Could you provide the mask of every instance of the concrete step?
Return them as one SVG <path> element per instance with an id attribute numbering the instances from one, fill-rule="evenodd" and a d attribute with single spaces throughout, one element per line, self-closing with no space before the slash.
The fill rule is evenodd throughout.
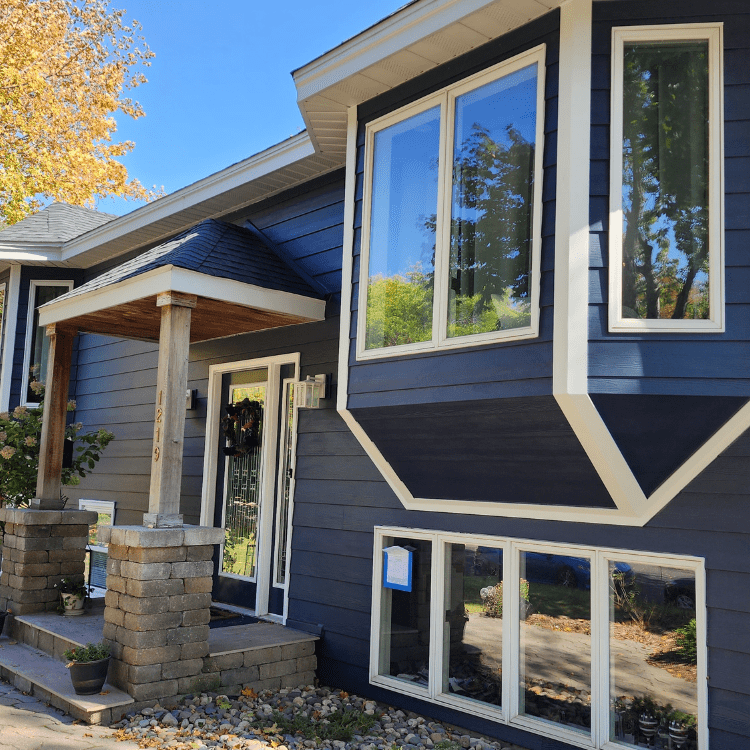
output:
<path id="1" fill-rule="evenodd" d="M 90 643 L 97 643 L 101 641 L 104 621 L 103 616 L 103 608 L 94 607 L 81 616 L 69 617 L 52 612 L 47 612 L 15 616 L 12 622 L 6 630 L 13 639 L 47 654 L 60 661 L 64 660 L 63 651 Z"/>
<path id="2" fill-rule="evenodd" d="M 68 670 L 62 662 L 39 650 L 5 637 L 0 637 L 0 677 L 9 682 L 24 693 L 30 694 L 88 724 L 110 724 L 119 720 L 127 713 L 134 702 L 130 696 L 106 683 L 100 694 L 85 696 L 75 694 Z"/>

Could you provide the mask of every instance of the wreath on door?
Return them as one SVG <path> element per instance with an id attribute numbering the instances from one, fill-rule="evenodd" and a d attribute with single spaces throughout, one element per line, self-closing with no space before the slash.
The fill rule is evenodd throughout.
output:
<path id="1" fill-rule="evenodd" d="M 260 445 L 260 429 L 262 417 L 262 408 L 260 402 L 246 398 L 237 404 L 228 403 L 225 409 L 226 413 L 221 419 L 221 428 L 226 440 L 226 445 L 222 448 L 225 456 L 235 456 L 244 455 Z"/>

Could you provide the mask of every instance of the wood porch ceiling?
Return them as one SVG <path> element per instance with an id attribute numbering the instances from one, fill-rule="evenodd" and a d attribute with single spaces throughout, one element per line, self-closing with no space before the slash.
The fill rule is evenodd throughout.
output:
<path id="1" fill-rule="evenodd" d="M 192 310 L 190 330 L 190 342 L 195 343 L 254 331 L 309 322 L 315 318 L 280 313 L 199 296 L 196 307 Z M 81 332 L 147 341 L 158 342 L 162 309 L 156 306 L 156 294 L 141 299 L 68 319 L 58 324 L 60 328 L 69 328 Z"/>

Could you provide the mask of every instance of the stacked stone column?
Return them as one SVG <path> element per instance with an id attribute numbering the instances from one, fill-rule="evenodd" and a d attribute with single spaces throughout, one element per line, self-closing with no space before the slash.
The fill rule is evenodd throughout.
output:
<path id="1" fill-rule="evenodd" d="M 97 522 L 97 513 L 90 511 L 68 510 L 56 511 L 25 509 L 0 508 L 0 521 L 5 523 L 0 578 L 0 608 L 9 609 L 17 615 L 56 609 L 59 603 L 59 592 L 54 586 L 65 577 L 80 583 L 84 582 L 85 555 L 88 541 L 89 525 Z"/>
<path id="2" fill-rule="evenodd" d="M 208 656 L 208 642 L 213 568 L 213 546 L 223 540 L 223 530 L 209 527 L 153 528 L 123 526 L 106 529 L 104 538 L 109 541 L 104 636 L 110 643 L 112 651 L 109 679 L 113 684 L 127 692 L 137 701 L 165 698 L 188 692 L 191 684 L 202 673 L 203 657 Z"/>

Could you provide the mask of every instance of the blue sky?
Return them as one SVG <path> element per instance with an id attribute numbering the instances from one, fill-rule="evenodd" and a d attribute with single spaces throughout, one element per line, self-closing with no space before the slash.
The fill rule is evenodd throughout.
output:
<path id="1" fill-rule="evenodd" d="M 136 121 L 118 114 L 117 140 L 134 140 L 135 150 L 122 159 L 130 174 L 148 186 L 164 187 L 167 194 L 224 168 L 299 132 L 305 127 L 297 106 L 291 71 L 302 66 L 396 10 L 406 0 L 321 0 L 314 2 L 294 0 L 113 0 L 113 6 L 126 9 L 129 18 L 142 22 L 144 38 L 156 55 L 146 73 L 149 82 L 135 90 L 132 96 L 142 104 L 147 116 Z M 139 204 L 116 199 L 99 200 L 98 210 L 119 214 L 134 210 Z"/>

